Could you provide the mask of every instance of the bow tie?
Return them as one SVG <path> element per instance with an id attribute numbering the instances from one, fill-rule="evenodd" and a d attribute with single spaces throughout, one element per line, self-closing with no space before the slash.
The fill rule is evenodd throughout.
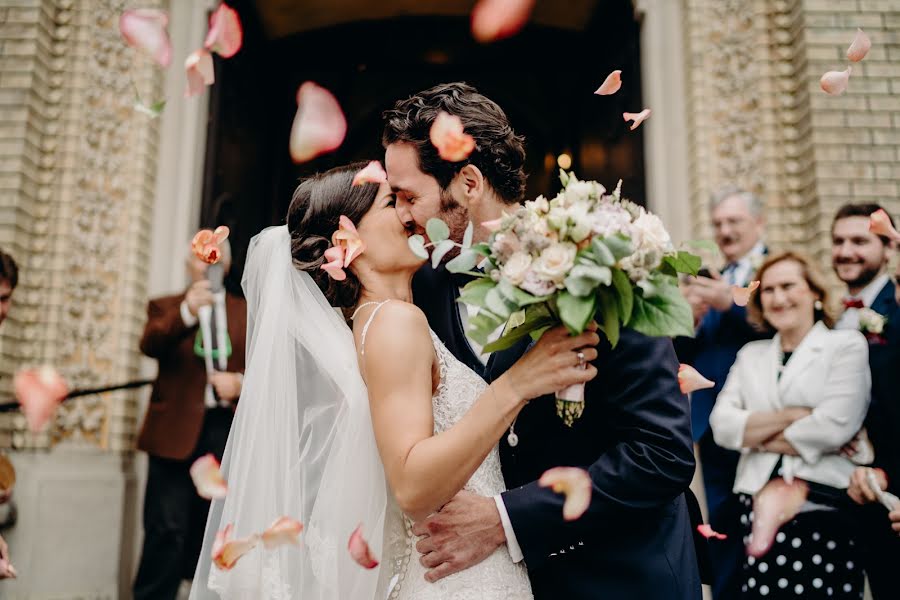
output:
<path id="1" fill-rule="evenodd" d="M 861 309 L 865 307 L 864 302 L 858 298 L 847 297 L 843 299 L 843 306 L 847 309 L 852 308 Z"/>

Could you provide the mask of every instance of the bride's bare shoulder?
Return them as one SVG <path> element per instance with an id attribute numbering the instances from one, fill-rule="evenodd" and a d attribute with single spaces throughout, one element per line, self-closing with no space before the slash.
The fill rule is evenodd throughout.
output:
<path id="1" fill-rule="evenodd" d="M 421 309 L 411 303 L 396 300 L 392 300 L 379 307 L 376 314 L 372 317 L 366 332 L 366 347 L 369 348 L 371 344 L 386 345 L 392 345 L 397 342 L 408 343 L 417 339 L 421 340 L 423 335 L 428 340 L 429 326 L 425 315 Z"/>

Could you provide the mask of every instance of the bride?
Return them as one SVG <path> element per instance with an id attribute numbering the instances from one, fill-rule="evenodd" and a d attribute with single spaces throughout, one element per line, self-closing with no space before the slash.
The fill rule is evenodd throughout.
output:
<path id="1" fill-rule="evenodd" d="M 293 195 L 285 226 L 268 228 L 252 240 L 242 284 L 248 301 L 248 355 L 243 391 L 221 466 L 229 487 L 227 497 L 212 504 L 191 598 L 341 600 L 373 599 L 496 600 L 531 598 L 525 566 L 513 563 L 504 545 L 479 565 L 432 583 L 425 582 L 425 569 L 416 558 L 411 523 L 438 510 L 462 489 L 490 497 L 505 490 L 496 443 L 528 400 L 594 377 L 597 370 L 588 363 L 596 358 L 597 334 L 590 332 L 570 338 L 563 327 L 551 330 L 504 375 L 489 385 L 451 355 L 430 329 L 422 312 L 411 303 L 411 278 L 423 262 L 408 249 L 406 231 L 395 212 L 393 195 L 387 183 L 350 185 L 363 163 L 337 168 L 302 182 Z M 254 547 L 229 571 L 210 565 L 214 534 L 232 523 L 235 538 L 259 533 L 283 515 L 305 523 L 300 546 Z M 359 524 L 380 566 L 368 570 L 355 563 L 346 548 L 351 534 Z"/>

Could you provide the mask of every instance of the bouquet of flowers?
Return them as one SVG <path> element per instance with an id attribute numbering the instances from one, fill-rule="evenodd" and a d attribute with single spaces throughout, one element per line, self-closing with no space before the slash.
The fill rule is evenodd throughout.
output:
<path id="1" fill-rule="evenodd" d="M 430 245 L 419 235 L 409 241 L 414 252 L 427 257 L 426 246 L 433 246 L 432 261 L 436 264 L 455 246 L 461 246 L 461 253 L 446 265 L 452 272 L 468 272 L 477 277 L 464 288 L 459 301 L 479 307 L 478 313 L 470 321 L 470 335 L 485 346 L 485 352 L 503 350 L 529 334 L 535 340 L 548 328 L 563 323 L 573 335 L 583 332 L 593 319 L 613 347 L 617 344 L 622 326 L 653 336 L 693 336 L 693 313 L 678 289 L 678 273 L 696 275 L 701 261 L 696 255 L 675 249 L 660 219 L 643 208 L 621 197 L 621 181 L 611 195 L 596 181 L 579 181 L 574 174 L 561 171 L 562 190 L 552 201 L 540 196 L 497 220 L 485 224 L 492 232 L 488 243 L 471 245 L 471 224 L 461 245 L 451 241 L 445 224 L 438 220 L 427 223 Z M 557 413 L 569 427 L 581 416 L 584 405 L 584 385 L 557 392 Z M 487 344 L 490 335 L 505 325 L 501 338 Z M 482 272 L 470 271 L 478 264 Z"/>

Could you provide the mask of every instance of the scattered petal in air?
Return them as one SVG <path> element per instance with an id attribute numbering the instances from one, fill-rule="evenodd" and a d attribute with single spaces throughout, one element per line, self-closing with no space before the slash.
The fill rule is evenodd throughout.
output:
<path id="1" fill-rule="evenodd" d="M 641 125 L 643 121 L 649 117 L 651 113 L 651 109 L 643 109 L 640 113 L 631 113 L 627 112 L 623 113 L 623 118 L 626 122 L 629 121 L 633 121 L 632 125 L 630 126 L 630 130 L 634 130 Z"/>
<path id="2" fill-rule="evenodd" d="M 166 67 L 170 64 L 172 56 L 172 50 L 167 31 L 169 16 L 163 11 L 155 9 L 132 9 L 123 12 L 119 20 L 119 29 L 126 42 L 131 46 L 140 50 L 150 56 L 159 66 Z"/>
<path id="3" fill-rule="evenodd" d="M 195 235 L 191 243 L 192 252 L 200 259 L 209 264 L 215 264 L 221 257 L 221 251 L 220 244 L 226 240 L 230 230 L 224 226 L 220 226 L 214 232 L 210 230 L 206 229 L 198 231 Z"/>
<path id="4" fill-rule="evenodd" d="M 20 404 L 30 430 L 35 433 L 41 430 L 54 414 L 58 405 L 68 394 L 68 387 L 63 377 L 54 369 L 48 366 L 44 366 L 39 368 L 22 370 L 15 374 L 13 383 L 14 393 Z"/>
<path id="5" fill-rule="evenodd" d="M 863 30 L 858 28 L 854 39 L 847 51 L 847 58 L 853 62 L 859 62 L 866 56 L 871 47 L 871 41 L 867 34 Z"/>
<path id="6" fill-rule="evenodd" d="M 781 477 L 771 480 L 754 496 L 753 507 L 754 517 L 750 539 L 747 549 L 748 555 L 758 558 L 766 554 L 769 550 L 780 527 L 792 519 L 798 512 L 807 499 L 809 489 L 806 482 L 795 478 L 789 484 Z"/>
<path id="7" fill-rule="evenodd" d="M 617 92 L 621 87 L 622 82 L 621 79 L 621 70 L 616 70 L 610 73 L 602 84 L 594 93 L 597 95 L 611 95 Z"/>
<path id="8" fill-rule="evenodd" d="M 842 95 L 847 89 L 851 72 L 851 66 L 844 71 L 830 71 L 825 73 L 820 80 L 820 85 L 823 91 L 831 95 Z"/>
<path id="9" fill-rule="evenodd" d="M 464 128 L 460 118 L 442 111 L 437 116 L 430 130 L 430 140 L 437 149 L 442 159 L 451 162 L 458 162 L 466 159 L 474 149 L 476 144 L 474 138 L 464 132 Z"/>
<path id="10" fill-rule="evenodd" d="M 709 524 L 701 524 L 697 526 L 697 529 L 701 535 L 708 539 L 713 538 L 721 540 L 727 539 L 727 535 L 719 533 L 713 530 Z"/>
<path id="11" fill-rule="evenodd" d="M 751 293 L 759 287 L 759 281 L 753 281 L 746 287 L 742 287 L 734 285 L 732 287 L 733 300 L 736 305 L 743 307 L 749 303 Z"/>
<path id="12" fill-rule="evenodd" d="M 372 554 L 368 544 L 362 535 L 362 523 L 352 533 L 348 543 L 348 549 L 352 558 L 360 565 L 367 569 L 372 569 L 378 566 L 379 562 Z"/>
<path id="13" fill-rule="evenodd" d="M 367 183 L 372 183 L 379 184 L 387 181 L 387 176 L 385 171 L 379 161 L 370 161 L 366 167 L 357 172 L 352 181 L 352 186 L 361 185 Z"/>
<path id="14" fill-rule="evenodd" d="M 17 574 L 16 570 L 10 562 L 5 559 L 0 558 L 0 579 L 5 578 L 10 578 L 14 579 L 17 578 Z"/>
<path id="15" fill-rule="evenodd" d="M 215 566 L 221 570 L 230 570 L 242 556 L 251 550 L 257 545 L 259 538 L 256 534 L 250 536 L 246 538 L 232 539 L 233 529 L 233 524 L 228 524 L 225 529 L 217 532 L 212 548 L 212 560 Z"/>
<path id="16" fill-rule="evenodd" d="M 221 225 L 216 228 L 213 232 L 213 239 L 216 244 L 222 244 L 226 240 L 227 240 L 230 234 L 230 230 L 226 225 Z"/>
<path id="17" fill-rule="evenodd" d="M 199 495 L 208 500 L 224 498 L 227 493 L 227 486 L 220 470 L 220 464 L 213 454 L 209 453 L 197 459 L 191 466 L 189 471 L 190 475 Z"/>
<path id="18" fill-rule="evenodd" d="M 185 93 L 185 97 L 191 97 L 201 93 L 205 87 L 214 83 L 215 77 L 212 56 L 207 50 L 201 49 L 191 53 L 185 61 L 185 68 L 188 84 Z"/>
<path id="19" fill-rule="evenodd" d="M 290 152 L 294 161 L 298 163 L 308 161 L 322 154 L 330 152 L 339 147 L 343 141 L 347 130 L 346 119 L 337 101 L 329 91 L 312 82 L 304 82 L 298 90 L 297 99 L 298 107 L 291 131 L 290 142 Z"/>
<path id="20" fill-rule="evenodd" d="M 261 535 L 261 539 L 265 548 L 270 549 L 286 544 L 299 545 L 299 536 L 303 529 L 303 524 L 297 520 L 284 516 L 278 519 L 267 529 Z"/>
<path id="21" fill-rule="evenodd" d="M 709 380 L 704 377 L 690 365 L 680 363 L 678 371 L 678 380 L 682 394 L 687 394 L 697 390 L 711 388 L 715 386 L 714 382 Z"/>
<path id="22" fill-rule="evenodd" d="M 892 224 L 889 216 L 884 209 L 880 209 L 870 215 L 869 230 L 873 233 L 880 236 L 886 237 L 892 240 L 900 241 L 900 232 L 897 231 Z"/>
<path id="23" fill-rule="evenodd" d="M 238 13 L 223 2 L 210 17 L 209 30 L 204 44 L 207 49 L 218 54 L 224 58 L 229 58 L 235 55 L 241 48 L 243 35 L 242 28 Z"/>
<path id="24" fill-rule="evenodd" d="M 513 36 L 524 27 L 528 20 L 536 0 L 479 0 L 471 14 L 471 29 L 473 37 L 479 42 L 486 43 L 495 41 Z"/>
<path id="25" fill-rule="evenodd" d="M 496 219 L 482 222 L 481 225 L 488 231 L 492 233 L 499 231 L 502 225 L 503 217 L 501 217 Z"/>
<path id="26" fill-rule="evenodd" d="M 551 487 L 554 492 L 564 494 L 563 517 L 567 522 L 580 518 L 590 505 L 592 490 L 592 484 L 589 474 L 583 469 L 572 467 L 554 467 L 543 473 L 539 481 L 540 487 Z"/>

